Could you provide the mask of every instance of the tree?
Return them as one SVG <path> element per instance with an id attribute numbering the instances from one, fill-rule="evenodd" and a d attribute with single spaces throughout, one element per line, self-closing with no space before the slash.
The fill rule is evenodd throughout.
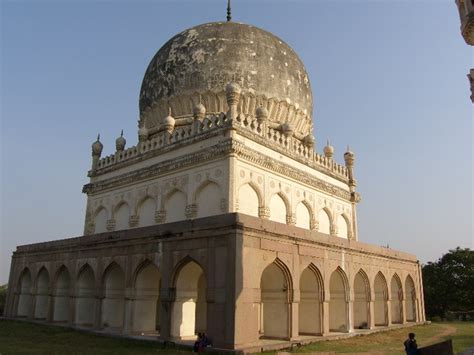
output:
<path id="1" fill-rule="evenodd" d="M 2 285 L 4 286 L 0 286 L 0 316 L 2 316 L 3 315 L 5 303 L 7 290 L 7 285 Z"/>
<path id="2" fill-rule="evenodd" d="M 463 249 L 458 247 L 441 257 L 437 262 L 428 262 L 422 269 L 425 304 L 425 308 L 428 318 L 438 316 L 445 319 L 448 312 L 469 312 L 474 310 L 474 252 L 468 248 Z"/>

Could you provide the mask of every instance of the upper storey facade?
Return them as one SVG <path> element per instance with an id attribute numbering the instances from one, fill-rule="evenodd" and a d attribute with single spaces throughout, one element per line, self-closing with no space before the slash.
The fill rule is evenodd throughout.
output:
<path id="1" fill-rule="evenodd" d="M 322 155 L 315 152 L 311 118 L 312 100 L 310 85 L 304 66 L 290 47 L 270 33 L 248 25 L 227 22 L 204 24 L 182 32 L 166 43 L 153 58 L 144 77 L 140 98 L 139 143 L 125 150 L 126 141 L 122 136 L 117 139 L 115 153 L 102 158 L 103 145 L 97 140 L 92 146 L 93 164 L 89 174 L 91 182 L 83 187 L 88 196 L 84 234 L 90 234 L 228 213 L 239 212 L 350 239 L 357 239 L 357 222 L 355 205 L 358 201 L 353 174 L 354 154 L 348 151 L 344 154 L 345 165 L 338 164 L 332 159 L 333 147 L 326 146 Z"/>

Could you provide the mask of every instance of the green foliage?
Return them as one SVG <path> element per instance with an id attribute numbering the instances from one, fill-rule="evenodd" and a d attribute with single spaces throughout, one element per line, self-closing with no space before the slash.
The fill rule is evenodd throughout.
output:
<path id="1" fill-rule="evenodd" d="M 430 262 L 422 267 L 423 276 L 423 282 L 426 314 L 429 318 L 437 316 L 445 319 L 448 312 L 468 312 L 474 310 L 474 252 L 468 248 L 462 249 L 458 247 L 444 255 L 436 262 Z"/>
<path id="2" fill-rule="evenodd" d="M 7 289 L 7 285 L 2 285 L 4 286 L 0 286 L 0 316 L 2 316 L 4 311 L 5 304 L 6 298 Z"/>

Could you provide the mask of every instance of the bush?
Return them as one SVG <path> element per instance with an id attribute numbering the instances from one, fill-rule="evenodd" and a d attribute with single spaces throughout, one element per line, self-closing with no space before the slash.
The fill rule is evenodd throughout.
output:
<path id="1" fill-rule="evenodd" d="M 431 316 L 431 321 L 434 322 L 441 322 L 442 320 L 443 319 L 439 316 L 433 316 L 432 318 Z"/>
<path id="2" fill-rule="evenodd" d="M 2 316 L 4 311 L 5 304 L 6 298 L 7 289 L 7 285 L 2 285 L 4 286 L 0 286 L 0 316 Z"/>

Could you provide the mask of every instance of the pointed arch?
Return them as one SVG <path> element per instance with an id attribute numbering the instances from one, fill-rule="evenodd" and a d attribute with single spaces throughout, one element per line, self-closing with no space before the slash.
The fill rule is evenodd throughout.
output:
<path id="1" fill-rule="evenodd" d="M 331 229 L 333 225 L 333 217 L 331 211 L 326 207 L 323 208 L 318 211 L 318 221 L 319 227 L 318 231 L 321 233 L 327 234 L 331 234 Z"/>
<path id="2" fill-rule="evenodd" d="M 315 220 L 314 211 L 310 203 L 305 200 L 302 200 L 297 203 L 295 210 L 296 220 L 296 226 L 301 228 L 310 229 L 312 228 L 314 220 Z"/>
<path id="3" fill-rule="evenodd" d="M 140 227 L 147 226 L 155 224 L 155 216 L 157 208 L 157 202 L 155 198 L 148 194 L 139 200 L 136 206 L 135 213 L 138 217 L 138 226 Z"/>
<path id="4" fill-rule="evenodd" d="M 171 334 L 173 338 L 185 339 L 195 339 L 196 332 L 206 332 L 207 324 L 207 280 L 204 268 L 195 260 L 188 255 L 176 265 L 174 274 L 171 280 L 175 294 L 175 299 L 172 308 Z"/>
<path id="5" fill-rule="evenodd" d="M 337 230 L 338 234 L 337 235 L 342 238 L 349 239 L 351 233 L 350 230 L 350 220 L 346 214 L 344 213 L 343 213 L 338 216 L 337 225 L 338 226 Z"/>
<path id="6" fill-rule="evenodd" d="M 69 321 L 70 315 L 70 296 L 71 278 L 69 270 L 63 263 L 58 269 L 55 275 L 53 282 L 53 305 L 54 303 L 53 312 L 53 321 L 58 322 L 65 322 Z"/>
<path id="7" fill-rule="evenodd" d="M 115 221 L 115 230 L 119 230 L 128 229 L 129 227 L 129 222 L 131 213 L 131 209 L 129 203 L 123 200 L 122 200 L 114 207 L 113 212 L 113 218 Z"/>
<path id="8" fill-rule="evenodd" d="M 109 213 L 106 207 L 102 205 L 100 205 L 95 211 L 93 215 L 94 231 L 94 233 L 102 233 L 107 231 L 107 221 L 109 218 Z"/>
<path id="9" fill-rule="evenodd" d="M 279 338 L 288 339 L 290 336 L 289 332 L 290 330 L 290 306 L 292 295 L 293 283 L 289 269 L 281 259 L 276 258 L 273 262 L 266 266 L 261 275 L 260 282 L 261 297 L 260 310 L 260 332 L 264 338 Z"/>
<path id="10" fill-rule="evenodd" d="M 159 330 L 159 294 L 161 286 L 161 276 L 158 268 L 154 262 L 147 258 L 145 258 L 135 269 L 132 277 L 133 283 L 134 302 L 133 303 L 133 312 L 132 331 L 140 333 L 152 334 Z"/>
<path id="11" fill-rule="evenodd" d="M 388 310 L 387 306 L 388 296 L 388 288 L 386 279 L 383 273 L 380 270 L 376 275 L 374 279 L 373 285 L 374 293 L 374 326 L 384 326 L 388 325 Z"/>
<path id="12" fill-rule="evenodd" d="M 123 328 L 125 305 L 125 274 L 123 270 L 117 262 L 112 261 L 103 272 L 102 279 L 103 297 L 102 302 L 101 327 L 114 331 L 119 331 Z"/>
<path id="13" fill-rule="evenodd" d="M 198 218 L 222 214 L 221 206 L 221 202 L 223 195 L 222 188 L 218 182 L 211 179 L 207 179 L 202 183 L 199 186 L 195 191 L 193 195 L 193 202 L 197 207 L 197 216 Z"/>
<path id="14" fill-rule="evenodd" d="M 329 293 L 330 297 L 329 304 L 329 323 L 330 331 L 339 332 L 348 332 L 349 330 L 348 314 L 349 296 L 349 283 L 346 274 L 342 268 L 339 265 L 331 274 L 329 282 Z"/>
<path id="15" fill-rule="evenodd" d="M 49 273 L 46 267 L 42 266 L 39 270 L 37 274 L 36 279 L 35 310 L 34 319 L 47 319 L 49 297 L 50 289 L 50 278 Z"/>
<path id="16" fill-rule="evenodd" d="M 390 296 L 391 294 L 390 301 L 391 306 L 390 308 L 391 316 L 391 320 L 393 324 L 398 324 L 403 322 L 403 289 L 401 280 L 397 273 L 394 273 L 391 280 L 390 287 Z"/>
<path id="17" fill-rule="evenodd" d="M 32 305 L 32 293 L 31 295 L 32 281 L 31 272 L 29 268 L 25 267 L 21 272 L 17 282 L 18 297 L 18 301 L 16 313 L 16 317 L 29 317 Z"/>
<path id="18" fill-rule="evenodd" d="M 370 316 L 370 309 L 369 305 L 370 299 L 370 283 L 367 275 L 361 267 L 354 277 L 353 285 L 354 283 L 353 290 L 354 294 L 353 309 L 354 314 L 353 317 L 354 328 L 359 329 L 364 329 L 368 328 L 369 324 Z"/>
<path id="19" fill-rule="evenodd" d="M 96 280 L 94 271 L 89 263 L 84 263 L 76 275 L 76 310 L 74 323 L 77 325 L 92 327 L 94 322 L 95 302 L 96 304 L 95 295 L 95 286 Z"/>
<path id="20" fill-rule="evenodd" d="M 322 276 L 317 267 L 311 262 L 306 268 L 304 268 L 300 276 L 300 293 L 299 316 L 299 334 L 302 335 L 309 334 L 314 335 L 318 335 L 322 334 L 323 324 L 323 314 L 324 286 Z"/>
<path id="21" fill-rule="evenodd" d="M 186 218 L 185 209 L 186 211 L 187 199 L 188 197 L 186 192 L 181 189 L 175 187 L 163 196 L 162 203 L 163 207 L 162 209 L 166 211 L 166 222 L 173 222 L 185 220 Z"/>
<path id="22" fill-rule="evenodd" d="M 412 277 L 408 274 L 405 281 L 405 302 L 406 318 L 407 322 L 415 322 L 416 320 L 416 298 L 417 300 L 415 285 Z"/>
<path id="23" fill-rule="evenodd" d="M 281 192 L 277 192 L 270 197 L 268 207 L 269 207 L 270 215 L 269 219 L 273 221 L 285 224 L 287 223 L 287 217 L 291 212 L 291 207 L 288 200 L 285 195 Z"/>
<path id="24" fill-rule="evenodd" d="M 246 214 L 257 217 L 259 216 L 259 210 L 263 205 L 263 196 L 260 190 L 256 184 L 251 181 L 240 185 L 237 191 L 238 212 Z"/>

